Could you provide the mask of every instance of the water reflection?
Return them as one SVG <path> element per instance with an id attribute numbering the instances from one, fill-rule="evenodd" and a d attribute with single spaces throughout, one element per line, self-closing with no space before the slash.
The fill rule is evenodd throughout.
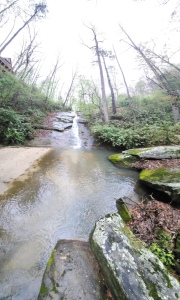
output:
<path id="1" fill-rule="evenodd" d="M 134 191 L 134 187 L 138 176 L 136 172 L 128 170 L 119 169 L 113 166 L 106 158 L 113 152 L 96 150 L 90 151 L 82 151 L 78 149 L 56 149 L 46 156 L 46 161 L 42 161 L 40 171 L 35 172 L 32 177 L 25 181 L 23 187 L 13 194 L 0 202 L 0 232 L 1 242 L 0 265 L 0 299 L 13 299 L 17 300 L 21 299 L 36 299 L 40 286 L 43 272 L 49 256 L 56 243 L 60 239 L 70 239 L 87 240 L 92 229 L 97 219 L 108 213 L 116 211 L 115 199 L 124 196 L 132 197 L 137 202 L 138 196 Z"/>

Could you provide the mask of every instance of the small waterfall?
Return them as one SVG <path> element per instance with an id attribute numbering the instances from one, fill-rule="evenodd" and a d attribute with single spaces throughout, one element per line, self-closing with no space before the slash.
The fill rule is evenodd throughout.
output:
<path id="1" fill-rule="evenodd" d="M 73 123 L 72 130 L 74 138 L 75 143 L 74 148 L 76 149 L 81 148 L 81 140 L 79 136 L 79 132 L 78 123 L 77 121 L 78 117 L 76 114 L 73 120 Z"/>

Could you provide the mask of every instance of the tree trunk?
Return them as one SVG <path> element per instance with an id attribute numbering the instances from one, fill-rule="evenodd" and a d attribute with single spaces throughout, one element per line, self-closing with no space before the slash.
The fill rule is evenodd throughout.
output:
<path id="1" fill-rule="evenodd" d="M 94 35 L 95 45 L 96 54 L 98 59 L 98 64 L 100 73 L 101 87 L 102 93 L 103 109 L 104 120 L 105 124 L 108 124 L 109 122 L 108 108 L 106 95 L 105 88 L 105 84 L 104 79 L 102 66 L 101 61 L 99 50 L 99 47 L 96 35 L 96 32 L 91 28 L 93 32 Z"/>
<path id="2" fill-rule="evenodd" d="M 115 50 L 113 46 L 113 48 L 116 60 L 122 75 L 123 79 L 126 89 L 128 97 L 129 105 L 131 111 L 133 115 L 134 125 L 135 127 L 137 122 L 136 116 L 136 113 L 134 107 L 133 101 L 129 91 L 128 84 L 127 84 L 125 76 L 119 61 Z"/>
<path id="3" fill-rule="evenodd" d="M 174 121 L 174 123 L 177 123 L 180 119 L 179 107 L 178 107 L 177 103 L 173 103 L 172 106 L 172 110 Z"/>
<path id="4" fill-rule="evenodd" d="M 77 75 L 77 69 L 74 74 L 73 73 L 71 83 L 69 88 L 64 102 L 63 103 L 63 108 L 64 108 L 69 99 L 69 97 L 73 87 L 74 81 Z"/>
<path id="5" fill-rule="evenodd" d="M 116 114 L 116 109 L 115 96 L 113 88 L 109 74 L 108 69 L 106 65 L 105 57 L 104 56 L 102 52 L 102 56 L 105 69 L 108 81 L 109 87 L 111 92 L 112 108 L 112 113 L 115 114 Z"/>

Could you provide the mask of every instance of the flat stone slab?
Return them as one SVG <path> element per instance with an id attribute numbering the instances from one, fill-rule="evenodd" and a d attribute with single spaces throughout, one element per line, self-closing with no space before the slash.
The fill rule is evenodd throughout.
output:
<path id="1" fill-rule="evenodd" d="M 176 158 L 180 158 L 180 146 L 161 146 L 157 147 L 145 148 L 131 149 L 121 152 L 123 153 L 139 157 L 139 158 L 152 159 L 167 159 Z"/>
<path id="2" fill-rule="evenodd" d="M 180 299 L 180 285 L 178 281 L 170 275 L 159 259 L 153 253 L 143 246 L 142 242 L 133 239 L 133 234 L 126 226 L 118 214 L 112 214 L 100 219 L 96 224 L 96 226 L 91 238 L 91 246 L 94 254 L 99 264 L 102 273 L 113 295 L 115 300 L 175 300 Z"/>
<path id="3" fill-rule="evenodd" d="M 162 167 L 164 168 L 157 168 L 149 170 L 145 170 L 140 173 L 140 180 L 145 184 L 151 187 L 164 192 L 169 195 L 172 200 L 180 203 L 180 168 L 168 168 Z"/>
<path id="4" fill-rule="evenodd" d="M 102 286 L 100 283 L 100 279 L 98 275 L 98 269 L 97 264 L 94 259 L 90 250 L 88 242 L 74 241 L 60 240 L 57 244 L 49 260 L 43 278 L 40 293 L 37 300 L 63 299 L 74 300 L 78 299 L 87 300 L 93 300 L 104 299 Z"/>

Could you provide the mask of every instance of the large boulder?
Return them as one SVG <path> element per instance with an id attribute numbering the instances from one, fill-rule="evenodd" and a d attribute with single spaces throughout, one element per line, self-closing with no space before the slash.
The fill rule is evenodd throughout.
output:
<path id="1" fill-rule="evenodd" d="M 104 291 L 103 287 L 98 271 L 97 264 L 94 259 L 90 250 L 89 244 L 86 242 L 78 241 L 74 241 L 60 240 L 57 244 L 50 257 L 44 274 L 38 300 L 61 299 L 67 299 L 71 300 L 78 299 L 95 300 L 100 299 L 104 299 Z"/>
<path id="2" fill-rule="evenodd" d="M 159 147 L 142 148 L 134 149 L 130 149 L 122 152 L 128 155 L 131 155 L 136 156 L 140 158 L 147 159 L 167 159 L 176 158 L 180 158 L 180 146 L 157 146 Z"/>
<path id="3" fill-rule="evenodd" d="M 100 219 L 97 223 L 91 238 L 91 246 L 94 254 L 99 264 L 102 273 L 113 295 L 116 300 L 150 300 L 154 299 L 159 300 L 174 300 L 180 298 L 180 285 L 178 281 L 170 275 L 162 263 L 153 253 L 143 246 L 141 242 L 134 239 L 131 231 L 126 226 L 121 218 L 118 214 L 112 214 Z"/>
<path id="4" fill-rule="evenodd" d="M 173 201 L 180 202 L 180 169 L 178 168 L 157 168 L 149 170 L 145 170 L 140 173 L 140 180 L 146 185 L 158 190 L 162 191 L 168 195 Z"/>

